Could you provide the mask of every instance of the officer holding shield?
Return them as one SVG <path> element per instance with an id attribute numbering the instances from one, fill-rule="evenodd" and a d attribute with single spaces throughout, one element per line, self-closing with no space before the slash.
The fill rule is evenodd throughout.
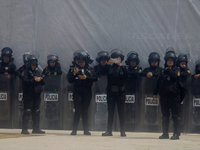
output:
<path id="1" fill-rule="evenodd" d="M 61 75 L 62 73 L 60 64 L 58 58 L 59 57 L 54 54 L 51 54 L 47 56 L 47 62 L 48 66 L 43 70 L 42 74 L 45 75 Z"/>
<path id="2" fill-rule="evenodd" d="M 22 76 L 21 76 L 23 84 L 23 93 L 24 111 L 22 121 L 22 130 L 21 134 L 29 134 L 28 129 L 28 125 L 30 117 L 32 114 L 33 128 L 32 133 L 44 134 L 45 132 L 41 130 L 40 130 L 39 126 L 40 120 L 40 111 L 39 109 L 41 100 L 40 96 L 43 89 L 42 88 L 43 85 L 45 84 L 43 79 L 40 75 L 37 68 L 38 64 L 38 61 L 35 56 L 31 55 L 29 55 L 28 58 L 28 62 L 27 66 L 28 68 L 22 72 Z"/>
<path id="3" fill-rule="evenodd" d="M 17 71 L 16 67 L 13 62 L 12 53 L 13 53 L 12 49 L 8 48 L 10 47 L 6 47 L 2 49 L 1 52 L 1 58 L 2 62 L 0 64 L 0 74 L 4 74 L 6 78 L 10 78 L 10 75 L 15 75 L 17 74 L 16 70 Z"/>
<path id="4" fill-rule="evenodd" d="M 115 104 L 117 103 L 119 118 L 120 124 L 120 128 L 121 136 L 126 136 L 125 131 L 125 126 L 124 128 L 125 122 L 124 116 L 125 96 L 125 82 L 129 74 L 128 69 L 124 66 L 121 64 L 124 59 L 124 56 L 122 51 L 118 49 L 113 49 L 110 54 L 111 59 L 108 62 L 101 70 L 100 72 L 102 73 L 106 73 L 107 75 L 108 82 L 107 89 L 107 95 L 108 115 L 108 124 L 107 131 L 101 135 L 104 136 L 112 136 L 112 128 L 114 117 Z"/>
<path id="5" fill-rule="evenodd" d="M 69 83 L 74 83 L 73 95 L 73 99 L 75 111 L 74 115 L 73 124 L 73 130 L 71 134 L 72 135 L 77 135 L 78 124 L 80 119 L 80 115 L 82 117 L 84 133 L 84 135 L 91 135 L 88 128 L 88 111 L 90 103 L 92 96 L 92 89 L 93 82 L 97 81 L 97 77 L 93 69 L 88 65 L 90 64 L 94 61 L 92 60 L 91 60 L 89 55 L 87 51 L 83 50 L 79 50 L 75 52 L 74 52 L 73 56 L 74 60 L 73 64 L 70 68 L 68 72 L 67 76 Z"/>
<path id="6" fill-rule="evenodd" d="M 174 133 L 172 137 L 171 136 L 171 140 L 175 140 L 179 139 L 180 133 L 180 87 L 179 83 L 180 73 L 180 68 L 176 66 L 176 64 L 177 58 L 173 48 L 169 47 L 166 51 L 165 58 L 165 68 L 158 80 L 157 85 L 155 89 L 153 98 L 155 99 L 158 92 L 160 96 L 160 97 L 162 116 L 162 122 L 163 134 L 158 138 L 161 139 L 168 139 L 169 137 L 169 132 L 168 134 L 169 126 L 169 122 L 170 112 L 171 110 L 174 128 Z"/>

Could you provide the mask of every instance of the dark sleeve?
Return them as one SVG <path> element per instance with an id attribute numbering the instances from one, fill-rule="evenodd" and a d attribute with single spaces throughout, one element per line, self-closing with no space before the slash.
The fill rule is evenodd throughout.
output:
<path id="1" fill-rule="evenodd" d="M 182 72 L 180 72 L 180 77 L 189 77 L 191 74 L 189 69 L 187 69 Z"/>
<path id="2" fill-rule="evenodd" d="M 57 71 L 57 75 L 61 75 L 62 73 L 61 67 L 59 62 L 56 63 Z"/>
<path id="3" fill-rule="evenodd" d="M 160 77 L 157 79 L 157 82 L 154 90 L 153 95 L 157 95 L 158 94 L 160 81 L 161 80 Z"/>
<path id="4" fill-rule="evenodd" d="M 178 67 L 170 69 L 169 70 L 169 74 L 172 79 L 175 79 L 179 77 L 180 75 L 180 68 L 176 68 Z"/>
<path id="5" fill-rule="evenodd" d="M 124 73 L 124 78 L 127 78 L 130 74 L 130 72 L 127 67 L 123 66 L 121 66 L 121 68 Z"/>
<path id="6" fill-rule="evenodd" d="M 35 79 L 33 78 L 29 79 L 28 76 L 28 71 L 24 71 L 24 76 L 22 76 L 22 80 L 23 84 L 28 85 L 34 85 Z"/>
<path id="7" fill-rule="evenodd" d="M 153 71 L 152 73 L 154 77 L 158 77 L 163 69 L 164 68 L 159 68 L 157 71 Z"/>
<path id="8" fill-rule="evenodd" d="M 78 76 L 73 74 L 73 69 L 70 68 L 68 72 L 67 77 L 69 83 L 74 83 L 75 79 L 75 78 Z"/>
<path id="9" fill-rule="evenodd" d="M 43 79 L 40 81 L 41 85 L 45 85 L 44 79 Z"/>
<path id="10" fill-rule="evenodd" d="M 147 68 L 145 68 L 140 74 L 140 76 L 145 77 L 146 77 L 147 73 L 149 72 Z"/>
<path id="11" fill-rule="evenodd" d="M 92 68 L 91 73 L 92 76 L 87 77 L 86 80 L 91 82 L 95 82 L 99 79 L 98 78 L 94 70 Z"/>
<path id="12" fill-rule="evenodd" d="M 105 65 L 100 69 L 98 73 L 101 74 L 107 74 L 109 69 L 111 66 L 107 64 Z"/>

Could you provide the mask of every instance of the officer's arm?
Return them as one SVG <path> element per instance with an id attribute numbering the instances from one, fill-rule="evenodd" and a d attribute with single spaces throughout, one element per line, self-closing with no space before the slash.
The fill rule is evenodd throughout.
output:
<path id="1" fill-rule="evenodd" d="M 111 66 L 107 64 L 103 66 L 98 72 L 98 74 L 107 74 L 109 69 Z"/>
<path id="2" fill-rule="evenodd" d="M 75 77 L 76 77 L 78 76 L 73 74 L 74 70 L 73 69 L 69 69 L 67 76 L 68 82 L 70 83 L 74 83 L 75 79 Z"/>
<path id="3" fill-rule="evenodd" d="M 146 67 L 140 74 L 140 76 L 145 77 L 146 77 L 147 73 L 148 73 L 148 69 Z"/>
<path id="4" fill-rule="evenodd" d="M 24 72 L 24 76 L 22 76 L 22 82 L 27 85 L 33 85 L 35 81 L 35 79 L 33 78 L 29 79 L 28 76 L 28 71 L 25 70 Z"/>
<path id="5" fill-rule="evenodd" d="M 180 68 L 173 68 L 175 69 L 170 69 L 169 72 L 170 77 L 174 79 L 178 78 L 179 76 L 180 78 Z"/>
<path id="6" fill-rule="evenodd" d="M 127 67 L 123 66 L 121 66 L 121 68 L 124 73 L 124 78 L 127 78 L 130 74 L 130 72 Z"/>
<path id="7" fill-rule="evenodd" d="M 187 69 L 179 74 L 181 75 L 179 76 L 184 77 L 189 77 L 191 74 L 189 69 Z"/>
<path id="8" fill-rule="evenodd" d="M 61 67 L 59 63 L 57 63 L 57 75 L 61 75 L 62 73 Z"/>
<path id="9" fill-rule="evenodd" d="M 87 76 L 86 80 L 91 82 L 95 82 L 99 79 L 98 78 L 94 70 L 92 68 L 90 75 L 92 76 Z"/>
<path id="10" fill-rule="evenodd" d="M 164 69 L 162 68 L 158 68 L 158 70 L 152 72 L 154 77 L 158 77 L 162 71 Z"/>

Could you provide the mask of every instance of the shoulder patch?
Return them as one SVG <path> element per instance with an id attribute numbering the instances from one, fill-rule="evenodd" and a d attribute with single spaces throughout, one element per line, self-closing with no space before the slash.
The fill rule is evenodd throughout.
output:
<path id="1" fill-rule="evenodd" d="M 180 76 L 180 71 L 178 71 L 177 76 Z"/>
<path id="2" fill-rule="evenodd" d="M 8 70 L 8 67 L 5 67 L 5 70 Z"/>
<path id="3" fill-rule="evenodd" d="M 57 72 L 54 72 L 55 77 L 57 74 Z"/>
<path id="4" fill-rule="evenodd" d="M 186 71 L 190 74 L 191 73 L 190 70 L 188 70 Z"/>

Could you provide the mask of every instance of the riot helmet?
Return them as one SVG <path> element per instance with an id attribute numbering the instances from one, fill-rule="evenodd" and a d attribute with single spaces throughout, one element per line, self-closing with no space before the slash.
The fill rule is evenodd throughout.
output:
<path id="1" fill-rule="evenodd" d="M 186 54 L 180 54 L 178 57 L 177 62 L 177 66 L 180 66 L 181 61 L 182 62 L 186 62 L 186 66 L 188 62 L 188 58 Z"/>
<path id="2" fill-rule="evenodd" d="M 200 67 L 200 59 L 196 61 L 195 64 L 195 73 L 198 74 L 200 73 L 200 70 L 198 70 L 198 67 Z"/>
<path id="3" fill-rule="evenodd" d="M 105 51 L 100 51 L 97 55 L 97 56 L 96 60 L 99 64 L 101 60 L 107 60 L 108 62 L 109 58 L 109 53 Z"/>
<path id="4" fill-rule="evenodd" d="M 83 50 L 78 50 L 73 53 L 74 63 L 75 63 L 77 59 L 79 62 L 85 62 L 86 64 L 87 65 L 92 63 L 93 61 L 94 60 L 90 59 L 90 57 L 87 51 Z"/>
<path id="5" fill-rule="evenodd" d="M 128 53 L 127 56 L 127 60 L 125 61 L 126 65 L 130 65 L 130 61 L 135 60 L 136 61 L 136 65 L 140 64 L 138 63 L 140 62 L 138 53 L 134 51 L 132 51 Z"/>
<path id="6" fill-rule="evenodd" d="M 12 60 L 12 53 L 13 53 L 12 49 L 8 47 L 4 47 L 1 51 L 1 58 L 3 62 L 3 57 L 6 56 L 10 57 L 9 58 L 9 62 L 13 61 Z"/>
<path id="7" fill-rule="evenodd" d="M 47 62 L 48 66 L 50 66 L 50 62 L 52 61 L 56 62 L 54 61 L 58 60 L 58 56 L 55 55 L 55 54 L 51 54 L 47 56 Z"/>
<path id="8" fill-rule="evenodd" d="M 31 69 L 31 64 L 36 65 L 36 68 L 38 66 L 38 62 L 37 58 L 33 55 L 29 55 L 28 58 L 28 69 Z"/>
<path id="9" fill-rule="evenodd" d="M 164 59 L 165 59 L 165 63 L 169 58 L 172 58 L 175 64 L 176 62 L 176 60 L 177 58 L 173 48 L 171 47 L 170 47 L 166 49 L 166 53 Z"/>
<path id="10" fill-rule="evenodd" d="M 149 56 L 148 60 L 150 67 L 151 65 L 151 61 L 154 60 L 157 62 L 158 62 L 158 66 L 159 66 L 160 60 L 160 56 L 157 52 L 153 52 L 149 54 Z"/>
<path id="11" fill-rule="evenodd" d="M 167 67 L 167 60 L 171 58 L 173 60 L 174 64 L 175 65 L 176 65 L 177 57 L 175 53 L 173 48 L 171 47 L 170 47 L 166 49 L 166 53 L 164 58 L 165 60 L 165 67 Z"/>
<path id="12" fill-rule="evenodd" d="M 111 59 L 112 58 L 116 58 L 120 57 L 121 59 L 121 63 L 124 59 L 124 56 L 122 51 L 119 49 L 113 49 L 110 54 Z"/>

